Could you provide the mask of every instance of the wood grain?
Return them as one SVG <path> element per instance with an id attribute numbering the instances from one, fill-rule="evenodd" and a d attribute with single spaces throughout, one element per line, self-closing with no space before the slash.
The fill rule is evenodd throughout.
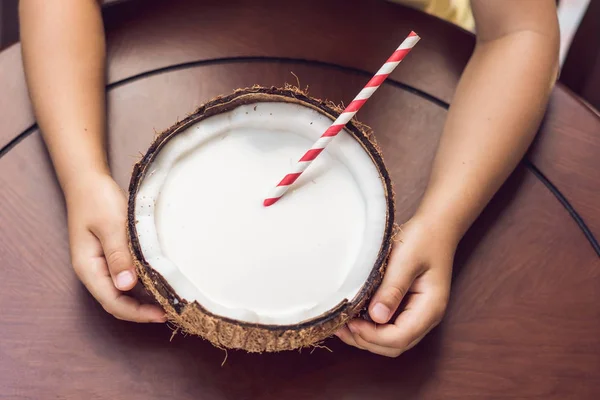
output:
<path id="1" fill-rule="evenodd" d="M 169 327 L 121 322 L 106 314 L 79 283 L 70 267 L 64 204 L 40 136 L 37 130 L 0 158 L 0 344 L 0 399 L 162 399 L 166 397 L 181 399 L 419 399 L 486 398 L 597 399 L 600 392 L 600 261 L 576 224 L 556 198 L 527 168 L 519 167 L 463 239 L 456 259 L 451 302 L 444 322 L 419 345 L 398 359 L 390 360 L 350 348 L 333 339 L 326 344 L 334 353 L 319 348 L 313 352 L 256 355 L 234 352 L 225 353 L 194 337 L 171 336 Z M 226 57 L 262 57 L 251 62 L 203 63 L 131 79 L 108 90 L 109 156 L 115 179 L 126 187 L 132 165 L 154 135 L 208 99 L 242 86 L 296 83 L 293 71 L 312 95 L 347 104 L 369 77 L 364 74 L 311 62 L 271 61 L 268 57 L 299 58 L 373 71 L 406 29 L 416 29 L 424 38 L 411 62 L 399 67 L 395 78 L 448 101 L 473 44 L 471 36 L 437 20 L 383 2 L 348 8 L 342 19 L 330 19 L 342 2 L 298 2 L 294 7 L 272 0 L 218 3 L 214 0 L 165 2 L 131 0 L 106 10 L 111 82 L 182 63 Z M 433 153 L 445 120 L 444 108 L 389 81 L 362 109 L 359 118 L 374 128 L 395 183 L 400 221 L 410 217 L 423 193 Z M 559 85 L 555 90 L 545 123 L 528 156 L 563 193 L 597 234 L 600 215 L 598 208 L 598 117 Z M 16 136 L 34 120 L 26 96 L 18 46 L 0 54 L 0 147 Z M 371 22 L 375 33 L 358 37 L 353 27 L 363 18 Z"/>
<path id="2" fill-rule="evenodd" d="M 600 115 L 585 105 L 570 92 L 564 89 L 554 91 L 549 106 L 547 114 L 538 136 L 529 153 L 528 157 L 564 195 L 583 219 L 597 239 L 600 239 Z"/>
<path id="3" fill-rule="evenodd" d="M 0 51 L 13 44 L 19 40 L 18 11 L 18 0 L 2 0 L 0 3 Z"/>
<path id="4" fill-rule="evenodd" d="M 589 1 L 587 9 L 574 36 L 562 69 L 560 78 L 563 83 L 598 110 L 600 110 L 600 24 L 597 23 L 600 19 L 600 2 L 596 1 Z"/>
<path id="5" fill-rule="evenodd" d="M 131 1 L 109 8 L 106 15 L 107 36 L 111 47 L 109 51 L 112 62 L 108 72 L 112 82 L 146 71 L 181 63 L 233 57 L 269 57 L 275 54 L 279 57 L 325 62 L 375 72 L 411 30 L 417 31 L 423 38 L 411 52 L 411 67 L 400 66 L 390 76 L 447 101 L 451 99 L 458 79 L 473 49 L 475 36 L 448 23 L 406 7 L 385 1 L 371 0 L 352 2 L 352 12 L 345 12 L 340 19 L 340 10 L 348 10 L 348 3 L 343 0 L 310 0 L 295 3 L 292 10 L 288 3 L 275 0 L 262 0 L 249 3 L 242 0 L 227 1 L 209 0 L 201 2 L 187 1 L 171 1 L 168 8 L 160 0 L 141 1 Z M 358 29 L 365 26 L 370 29 Z"/>
<path id="6" fill-rule="evenodd" d="M 35 123 L 35 119 L 32 107 L 30 102 L 23 69 L 20 44 L 15 44 L 0 52 L 0 150 L 30 126 Z"/>
<path id="7" fill-rule="evenodd" d="M 108 84 L 112 83 L 154 70 L 177 64 L 244 57 L 268 57 L 293 58 L 323 62 L 375 72 L 411 30 L 416 30 L 423 38 L 403 65 L 395 70 L 390 79 L 398 80 L 448 101 L 473 48 L 474 40 L 472 35 L 442 21 L 399 5 L 377 0 L 364 0 L 353 4 L 352 12 L 338 18 L 339 9 L 348 9 L 344 0 L 311 0 L 294 3 L 292 15 L 288 3 L 275 0 L 261 0 L 250 2 L 239 0 L 224 2 L 216 0 L 196 1 L 172 1 L 167 4 L 158 0 L 132 0 L 109 6 L 105 12 L 105 25 L 108 50 Z M 11 118 L 0 118 L 0 148 L 35 122 L 29 105 L 22 100 L 28 98 L 26 84 L 22 71 L 20 45 L 16 45 L 0 54 L 0 110 Z M 356 29 L 362 25 L 370 26 L 370 30 Z"/>
<path id="8" fill-rule="evenodd" d="M 600 396 L 600 275 L 600 262 L 562 206 L 531 173 L 521 167 L 516 171 L 463 240 L 456 260 L 452 299 L 444 322 L 414 349 L 398 359 L 386 359 L 353 349 L 331 339 L 327 344 L 334 353 L 319 348 L 313 352 L 254 355 L 230 351 L 224 366 L 225 353 L 196 338 L 176 335 L 172 341 L 168 327 L 121 322 L 106 314 L 80 285 L 69 265 L 64 206 L 41 139 L 36 132 L 0 159 L 0 237 L 0 254 L 4 268 L 0 273 L 0 399 L 77 398 L 98 399 L 127 397 L 133 399 L 297 399 L 498 398 L 591 399 Z M 352 96 L 363 80 L 356 74 L 314 66 L 273 64 L 259 66 L 254 64 L 199 67 L 156 75 L 116 88 L 109 93 L 111 161 L 117 180 L 124 186 L 136 151 L 143 151 L 154 133 L 210 97 L 250 82 L 276 84 L 287 78 L 291 68 L 315 87 L 313 94 L 337 100 Z M 398 218 L 407 218 L 422 193 L 429 163 L 443 125 L 444 110 L 397 87 L 386 86 L 363 111 L 361 120 L 373 124 L 395 181 L 399 197 Z M 179 95 L 167 98 L 159 95 L 168 89 Z"/>

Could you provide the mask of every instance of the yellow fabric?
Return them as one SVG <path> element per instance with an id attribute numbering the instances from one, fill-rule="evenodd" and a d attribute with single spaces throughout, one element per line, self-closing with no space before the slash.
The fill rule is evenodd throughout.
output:
<path id="1" fill-rule="evenodd" d="M 470 4 L 470 0 L 388 0 L 390 1 L 408 6 L 422 11 L 453 23 L 460 26 L 465 29 L 470 31 L 474 31 L 474 21 L 471 10 Z"/>

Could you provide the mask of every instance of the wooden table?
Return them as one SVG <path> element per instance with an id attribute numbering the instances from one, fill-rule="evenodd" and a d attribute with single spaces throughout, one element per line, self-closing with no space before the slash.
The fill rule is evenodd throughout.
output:
<path id="1" fill-rule="evenodd" d="M 444 322 L 415 348 L 397 359 L 388 359 L 350 348 L 333 339 L 327 344 L 333 352 L 322 350 L 263 355 L 230 352 L 224 366 L 225 353 L 194 337 L 173 337 L 168 326 L 140 325 L 119 321 L 106 314 L 76 279 L 69 262 L 64 203 L 28 102 L 18 45 L 0 54 L 0 379 L 0 399 L 340 399 L 487 398 L 600 399 L 600 247 L 600 117 L 561 86 L 555 88 L 545 122 L 531 151 L 464 238 L 457 255 L 451 300 Z M 361 112 L 361 120 L 374 128 L 396 184 L 399 221 L 409 218 L 422 195 L 435 148 L 457 81 L 475 43 L 471 35 L 441 21 L 392 4 L 365 0 L 350 8 L 342 0 L 293 2 L 191 1 L 128 3 L 113 5 L 105 13 L 109 50 L 109 142 L 111 163 L 117 182 L 126 187 L 133 162 L 158 130 L 165 128 L 209 98 L 243 86 L 296 84 L 294 73 L 313 95 L 347 103 L 410 29 L 416 30 L 424 39 Z M 374 30 L 365 34 L 354 27 L 364 22 Z M 345 18 L 332 17 L 342 8 Z"/>

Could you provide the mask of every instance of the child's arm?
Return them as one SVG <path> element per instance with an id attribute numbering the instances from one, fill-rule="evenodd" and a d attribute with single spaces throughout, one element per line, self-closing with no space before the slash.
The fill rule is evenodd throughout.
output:
<path id="1" fill-rule="evenodd" d="M 414 345 L 441 320 L 445 310 L 449 293 L 453 257 L 458 241 L 519 162 L 533 139 L 544 112 L 551 89 L 557 76 L 559 33 L 554 0 L 523 0 L 511 2 L 471 0 L 477 28 L 477 46 L 460 81 L 450 109 L 434 163 L 428 188 L 417 212 L 403 228 L 399 244 L 394 249 L 384 281 L 371 302 L 370 313 L 373 320 L 384 325 L 379 326 L 363 321 L 353 321 L 337 334 L 345 342 L 386 356 L 397 356 Z M 404 296 L 409 295 L 406 306 L 395 321 L 389 321 Z"/>
<path id="2" fill-rule="evenodd" d="M 457 237 L 461 237 L 476 217 L 519 162 L 533 139 L 546 107 L 548 98 L 558 73 L 558 56 L 559 34 L 554 0 L 528 0 L 510 3 L 473 0 L 472 4 L 478 32 L 476 49 L 463 75 L 452 103 L 436 157 L 427 195 L 420 208 L 420 213 L 441 217 Z"/>
<path id="3" fill-rule="evenodd" d="M 100 6 L 96 0 L 21 0 L 20 5 L 20 19 L 23 60 L 30 94 L 37 120 L 52 159 L 67 204 L 72 263 L 78 276 L 88 289 L 107 311 L 119 318 L 136 321 L 163 321 L 163 313 L 158 307 L 140 304 L 117 289 L 126 290 L 133 288 L 137 280 L 129 252 L 125 231 L 126 208 L 124 195 L 110 176 L 105 149 L 105 45 Z"/>

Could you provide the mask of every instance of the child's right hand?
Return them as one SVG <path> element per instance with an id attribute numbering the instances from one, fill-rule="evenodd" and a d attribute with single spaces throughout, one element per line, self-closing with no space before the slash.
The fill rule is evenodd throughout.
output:
<path id="1" fill-rule="evenodd" d="M 122 292 L 133 289 L 137 282 L 137 277 L 129 250 L 126 234 L 126 200 L 122 191 L 110 176 L 105 174 L 98 174 L 91 176 L 81 177 L 66 195 L 71 256 L 72 263 L 77 276 L 106 311 L 119 319 L 137 322 L 165 322 L 165 313 L 158 305 L 144 304 Z"/>

